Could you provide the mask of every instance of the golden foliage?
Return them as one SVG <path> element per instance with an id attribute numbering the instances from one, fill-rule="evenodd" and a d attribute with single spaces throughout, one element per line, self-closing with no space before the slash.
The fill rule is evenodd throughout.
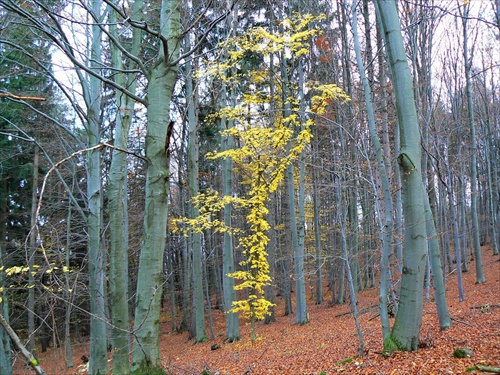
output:
<path id="1" fill-rule="evenodd" d="M 294 92 L 298 91 L 297 83 L 291 78 L 286 86 L 281 78 L 280 59 L 288 57 L 298 60 L 310 52 L 310 41 L 321 31 L 310 26 L 324 16 L 296 15 L 293 19 L 283 20 L 280 32 L 270 32 L 260 27 L 251 29 L 242 35 L 226 40 L 223 44 L 225 59 L 204 63 L 199 75 L 220 80 L 239 94 L 233 105 L 222 108 L 215 114 L 208 117 L 208 121 L 218 121 L 221 117 L 234 126 L 222 131 L 221 136 L 238 139 L 238 147 L 206 154 L 209 159 L 230 159 L 239 175 L 241 183 L 247 187 L 246 195 L 241 197 L 222 197 L 216 192 L 201 194 L 193 198 L 192 203 L 199 208 L 200 214 L 197 218 L 176 220 L 176 227 L 191 230 L 201 232 L 209 228 L 219 232 L 238 233 L 238 244 L 246 258 L 240 263 L 241 269 L 229 275 L 240 281 L 234 289 L 248 291 L 248 299 L 234 302 L 230 312 L 243 312 L 253 322 L 264 318 L 273 304 L 264 298 L 264 287 L 271 283 L 270 268 L 267 258 L 268 232 L 271 226 L 267 220 L 269 199 L 283 181 L 286 168 L 299 157 L 311 140 L 314 121 L 306 116 Z M 309 89 L 318 92 L 310 101 L 316 113 L 321 114 L 328 103 L 335 99 L 348 100 L 347 95 L 335 85 L 311 85 Z M 228 204 L 245 209 L 245 221 L 250 229 L 246 233 L 227 227 L 214 214 L 221 211 Z"/>

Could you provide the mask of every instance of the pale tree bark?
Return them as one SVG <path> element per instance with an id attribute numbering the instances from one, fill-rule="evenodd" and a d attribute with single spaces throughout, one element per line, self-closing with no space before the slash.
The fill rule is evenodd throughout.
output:
<path id="1" fill-rule="evenodd" d="M 317 131 L 317 127 L 313 127 L 314 136 L 312 142 L 312 174 L 313 196 L 313 212 L 314 228 L 315 250 L 315 257 L 316 255 L 315 264 L 316 286 L 315 303 L 320 305 L 323 301 L 323 282 L 322 271 L 323 261 L 322 252 L 321 229 L 320 205 L 319 176 L 319 170 L 318 143 L 317 138 L 318 136 Z"/>
<path id="2" fill-rule="evenodd" d="M 197 96 L 193 87 L 194 71 L 191 60 L 188 60 L 186 64 L 186 95 L 188 102 L 188 121 L 189 125 L 188 132 L 187 164 L 189 197 L 190 199 L 198 195 L 199 187 L 199 156 L 196 105 L 197 107 Z M 194 334 L 196 342 L 202 342 L 206 340 L 205 307 L 205 299 L 203 291 L 203 252 L 201 240 L 201 233 L 194 231 L 189 234 L 189 246 L 191 250 L 193 261 L 192 273 L 193 277 L 194 297 Z M 189 202 L 189 214 L 191 218 L 195 218 L 199 216 L 199 208 Z"/>
<path id="3" fill-rule="evenodd" d="M 101 252 L 102 199 L 101 192 L 102 172 L 100 150 L 95 149 L 87 153 L 87 188 L 88 210 L 87 220 L 88 242 L 88 256 L 89 278 L 91 324 L 90 337 L 90 354 L 89 375 L 106 374 L 109 370 L 107 354 L 105 311 L 104 276 L 105 272 L 104 263 L 104 256 Z M 88 120 L 86 128 L 87 136 L 87 147 L 94 147 L 100 143 L 101 94 L 102 90 L 101 81 L 93 75 L 88 75 L 88 95 L 86 99 Z M 94 24 L 91 28 L 90 55 L 90 68 L 96 72 L 100 71 L 102 32 L 99 26 Z M 94 15 L 100 15 L 102 2 L 98 0 L 93 0 L 91 4 Z"/>
<path id="4" fill-rule="evenodd" d="M 464 41 L 463 49 L 465 65 L 466 87 L 468 108 L 470 132 L 471 152 L 470 178 L 471 190 L 471 194 L 470 198 L 471 204 L 471 215 L 473 239 L 472 243 L 474 250 L 476 277 L 476 283 L 482 283 L 486 282 L 483 269 L 479 233 L 479 227 L 477 211 L 478 182 L 477 169 L 477 148 L 476 131 L 472 93 L 471 80 L 472 54 L 469 50 L 468 45 L 468 39 L 467 26 L 470 4 L 464 1 L 464 13 L 462 18 L 463 26 L 463 35 Z"/>
<path id="5" fill-rule="evenodd" d="M 12 373 L 11 343 L 11 341 L 8 332 L 2 326 L 0 329 L 0 374 L 11 375 Z M 0 275 L 0 312 L 5 318 L 7 323 L 9 323 L 8 319 L 9 315 L 8 307 L 5 290 L 4 289 L 4 278 L 3 271 Z M 0 267 L 4 267 L 3 258 L 3 249 L 5 234 L 4 225 L 2 225 L 0 231 Z M 0 209 L 3 211 L 4 205 L 5 196 L 0 203 L 2 206 Z M 2 213 L 1 217 L 4 218 L 3 212 Z"/>
<path id="6" fill-rule="evenodd" d="M 228 233 L 224 231 L 223 240 L 223 280 L 224 308 L 226 315 L 226 336 L 228 341 L 232 342 L 240 339 L 239 320 L 238 313 L 228 312 L 232 307 L 233 302 L 236 301 L 235 282 L 233 277 L 227 276 L 235 272 L 233 241 L 232 236 Z M 233 176 L 232 169 L 232 162 L 231 158 L 227 157 L 222 161 L 223 189 L 223 195 L 228 196 L 232 195 L 232 180 Z M 230 228 L 232 225 L 232 207 L 229 203 L 224 206 L 224 225 Z M 225 151 L 233 148 L 233 140 L 231 136 L 223 136 L 221 150 Z M 232 120 L 222 119 L 221 124 L 223 130 L 232 128 Z"/>
<path id="7" fill-rule="evenodd" d="M 497 255 L 499 254 L 498 227 L 497 218 L 495 214 L 495 209 L 498 205 L 498 196 L 499 194 L 496 182 L 497 166 L 497 158 L 495 154 L 495 147 L 492 135 L 490 122 L 490 118 L 488 115 L 484 125 L 486 132 L 485 150 L 487 167 L 487 173 L 488 195 L 491 231 L 492 231 L 491 238 L 493 249 L 493 255 Z M 486 103 L 484 107 L 488 107 Z"/>
<path id="8" fill-rule="evenodd" d="M 286 176 L 286 187 L 288 194 L 288 206 L 290 217 L 290 228 L 294 261 L 296 305 L 296 315 L 295 322 L 299 324 L 304 324 L 308 322 L 307 312 L 304 266 L 304 248 L 299 241 L 299 231 L 304 230 L 298 226 L 295 204 L 294 167 L 291 163 L 287 166 L 285 174 Z M 285 102 L 284 117 L 287 118 L 291 115 L 290 104 L 286 102 L 289 95 L 288 89 L 289 81 L 287 62 L 283 55 L 281 61 L 281 76 L 284 82 L 283 86 Z"/>
<path id="9" fill-rule="evenodd" d="M 453 189 L 453 179 L 451 171 L 451 163 L 449 162 L 448 151 L 446 148 L 444 151 L 445 154 L 443 158 L 447 167 L 447 184 L 441 177 L 441 183 L 445 186 L 447 193 L 451 216 L 453 227 L 454 240 L 455 256 L 455 260 L 457 271 L 458 288 L 459 296 L 459 301 L 464 301 L 465 297 L 462 284 L 462 271 L 461 260 L 462 256 L 461 247 L 461 243 L 459 237 L 459 225 L 457 212 Z M 452 265 L 449 266 L 452 268 Z"/>
<path id="10" fill-rule="evenodd" d="M 30 351 L 23 345 L 19 337 L 11 327 L 9 323 L 5 317 L 1 312 L 0 315 L 0 324 L 2 327 L 10 337 L 10 338 L 32 369 L 39 375 L 48 375 L 39 364 L 38 360 L 34 357 Z M 2 375 L 4 374 L 2 371 Z"/>
<path id="11" fill-rule="evenodd" d="M 346 199 L 345 195 L 342 191 L 340 180 L 339 180 L 337 192 L 337 211 L 338 221 L 340 225 L 340 229 L 342 253 L 343 262 L 345 265 L 349 289 L 350 303 L 354 318 L 358 336 L 359 343 L 358 350 L 358 354 L 361 358 L 364 353 L 364 341 L 359 319 L 359 313 L 357 297 L 357 291 L 355 288 L 354 276 L 351 269 L 347 241 L 347 231 L 346 226 L 348 211 L 348 207 L 343 203 Z"/>
<path id="12" fill-rule="evenodd" d="M 346 148 L 348 148 L 350 159 L 347 163 L 350 170 L 349 175 L 352 185 L 347 188 L 348 210 L 349 231 L 348 238 L 348 243 L 349 259 L 353 277 L 354 289 L 358 292 L 362 286 L 359 261 L 358 214 L 357 210 L 358 206 L 358 190 L 359 168 L 356 161 L 357 151 L 357 146 L 354 139 L 348 140 L 356 137 L 357 130 L 354 126 L 348 131 L 352 132 L 346 142 Z M 347 28 L 341 27 L 341 33 L 342 51 L 344 64 L 343 65 L 344 86 L 349 97 L 353 98 L 353 81 L 351 71 L 351 64 L 350 47 L 347 32 Z M 348 5 L 344 2 L 339 3 L 340 8 L 339 23 L 344 24 L 349 22 L 347 12 Z M 348 101 L 346 119 L 348 123 L 354 124 L 353 104 Z"/>
<path id="13" fill-rule="evenodd" d="M 152 366 L 160 366 L 159 346 L 158 342 L 159 336 L 160 303 L 162 287 L 163 263 L 166 236 L 168 211 L 169 165 L 170 158 L 168 148 L 170 139 L 168 129 L 173 125 L 170 121 L 170 104 L 177 76 L 177 63 L 181 31 L 180 18 L 181 0 L 163 0 L 160 5 L 160 26 L 161 34 L 159 58 L 149 73 L 147 96 L 148 103 L 146 145 L 145 153 L 147 162 L 145 209 L 142 243 L 138 275 L 134 329 L 135 339 L 132 360 L 133 369 Z"/>
<path id="14" fill-rule="evenodd" d="M 71 332 L 70 328 L 71 322 L 71 314 L 73 302 L 73 298 L 74 294 L 71 293 L 71 286 L 69 277 L 68 272 L 65 272 L 64 279 L 66 289 L 64 292 L 64 296 L 67 302 L 66 306 L 65 315 L 65 344 L 66 364 L 67 368 L 73 368 L 74 365 L 73 360 L 73 356 L 71 342 Z M 68 203 L 68 212 L 66 218 L 67 222 L 66 231 L 66 249 L 71 249 L 71 233 L 72 207 L 71 200 Z M 70 265 L 70 251 L 65 251 L 65 265 L 69 271 Z M 73 178 L 73 186 L 74 188 L 75 178 Z"/>
<path id="15" fill-rule="evenodd" d="M 420 104 L 419 112 L 423 122 L 422 128 L 422 143 L 425 150 L 429 150 L 429 134 L 432 118 L 433 100 L 431 63 L 433 38 L 436 28 L 436 22 L 437 16 L 433 2 L 420 1 L 415 5 L 406 4 L 410 27 L 410 46 L 414 73 L 413 75 L 415 92 Z M 432 271 L 432 278 L 434 290 L 434 295 L 441 329 L 446 329 L 452 324 L 447 307 L 444 281 L 441 266 L 441 252 L 434 217 L 431 208 L 428 194 L 424 194 L 424 199 L 429 256 L 428 276 L 426 280 L 430 289 L 430 272 Z M 433 189 L 432 175 L 427 182 L 427 177 L 430 173 L 431 163 L 430 157 L 427 152 L 423 158 L 422 173 L 424 188 Z M 414 13 L 423 15 L 422 21 L 417 24 L 413 24 Z"/>
<path id="16" fill-rule="evenodd" d="M 426 227 L 428 242 L 430 262 L 430 265 L 433 277 L 434 296 L 441 330 L 445 330 L 451 326 L 451 320 L 448 309 L 446 298 L 446 291 L 443 274 L 441 260 L 441 254 L 438 235 L 433 214 L 430 206 L 428 194 L 424 194 L 424 198 L 426 222 Z"/>
<path id="17" fill-rule="evenodd" d="M 303 324 L 308 321 L 308 317 L 306 301 L 306 292 L 305 281 L 306 277 L 305 262 L 304 255 L 305 257 L 305 180 L 306 176 L 305 169 L 305 156 L 303 151 L 298 159 L 299 167 L 298 212 L 298 238 L 299 252 L 298 257 L 299 267 L 301 267 L 300 274 L 301 281 L 299 281 L 299 276 L 296 275 L 297 279 L 297 283 L 300 283 L 300 287 L 297 286 L 297 293 L 301 293 L 300 299 L 298 295 L 296 300 L 300 300 L 300 318 L 299 315 L 299 311 L 297 308 L 297 323 Z M 299 107 L 301 122 L 302 123 L 306 122 L 305 107 L 306 105 L 304 96 L 305 84 L 303 62 L 299 60 L 297 68 L 299 77 L 298 82 Z"/>
<path id="18" fill-rule="evenodd" d="M 412 80 L 405 52 L 396 4 L 394 0 L 376 0 L 377 16 L 384 34 L 389 64 L 392 68 L 398 118 L 400 127 L 401 151 L 397 158 L 402 174 L 403 211 L 405 219 L 405 231 L 403 269 L 399 308 L 391 334 L 384 342 L 385 350 L 414 350 L 418 349 L 423 309 L 423 288 L 426 258 L 426 235 L 424 201 L 425 190 L 423 188 L 421 170 L 421 156 L 420 136 L 417 116 L 414 99 Z"/>
<path id="19" fill-rule="evenodd" d="M 230 312 L 233 302 L 236 301 L 235 282 L 234 278 L 229 275 L 235 272 L 235 266 L 233 242 L 233 238 L 228 232 L 224 232 L 223 237 L 223 284 L 224 310 L 226 314 L 226 337 L 229 343 L 240 339 L 239 317 L 239 313 Z M 232 160 L 229 156 L 222 160 L 223 196 L 229 196 L 233 194 L 232 183 L 233 176 L 232 165 Z M 227 28 L 230 30 L 230 34 L 236 32 L 237 22 L 237 7 L 235 7 L 226 21 Z M 232 207 L 229 203 L 224 206 L 224 225 L 229 228 L 232 226 Z M 231 87 L 229 87 L 229 93 L 223 86 L 222 95 L 224 101 L 229 102 L 229 105 L 234 106 L 234 93 Z M 233 138 L 225 134 L 222 138 L 221 150 L 225 151 L 233 148 Z M 221 129 L 226 130 L 232 128 L 234 121 L 223 118 L 221 121 Z M 226 7 L 230 7 L 229 1 Z"/>
<path id="20" fill-rule="evenodd" d="M 39 161 L 39 147 L 35 145 L 35 151 L 33 163 L 32 197 L 31 208 L 31 229 L 29 235 L 29 244 L 27 256 L 27 263 L 29 268 L 28 279 L 28 283 L 29 287 L 28 292 L 28 341 L 27 345 L 28 350 L 32 350 L 35 345 L 35 339 L 34 335 L 35 329 L 35 289 L 34 270 L 36 250 L 37 245 L 36 240 L 37 235 L 36 228 L 36 224 L 37 220 L 36 217 L 38 201 Z"/>
<path id="21" fill-rule="evenodd" d="M 224 303 L 226 315 L 226 337 L 229 342 L 233 342 L 240 339 L 239 320 L 238 313 L 228 312 L 232 307 L 232 303 L 236 300 L 236 296 L 234 278 L 227 276 L 235 272 L 234 259 L 234 253 L 232 237 L 229 233 L 225 232 L 223 242 L 223 283 Z M 232 193 L 232 163 L 229 157 L 223 160 L 223 188 L 225 196 Z M 231 217 L 232 211 L 231 207 L 229 204 L 224 207 L 224 225 L 231 227 L 232 223 Z M 232 148 L 232 140 L 226 139 L 223 143 L 223 150 Z"/>
<path id="22" fill-rule="evenodd" d="M 382 246 L 380 266 L 380 288 L 379 299 L 383 338 L 385 340 L 389 337 L 390 331 L 390 324 L 387 310 L 389 290 L 388 284 L 389 270 L 389 257 L 391 248 L 393 224 L 392 215 L 392 201 L 390 185 L 386 170 L 386 166 L 379 137 L 376 129 L 375 118 L 371 97 L 371 91 L 362 59 L 357 28 L 357 18 L 356 1 L 353 1 L 351 6 L 352 16 L 352 25 L 355 51 L 358 67 L 363 85 L 365 96 L 365 103 L 367 112 L 370 135 L 375 151 L 382 187 L 383 196 L 376 199 L 383 199 L 384 205 L 384 218 L 380 217 L 379 222 L 381 234 Z M 374 192 L 377 193 L 377 188 Z M 377 213 L 381 216 L 380 212 Z"/>
<path id="23" fill-rule="evenodd" d="M 110 244 L 110 260 L 109 283 L 112 330 L 113 364 L 113 374 L 118 375 L 130 373 L 129 353 L 130 349 L 130 327 L 128 287 L 128 243 L 129 239 L 128 222 L 127 185 L 127 155 L 119 149 L 126 150 L 128 143 L 128 136 L 134 113 L 135 100 L 117 90 L 116 95 L 117 114 L 115 120 L 114 145 L 118 148 L 113 150 L 107 189 L 108 201 Z M 134 75 L 120 73 L 124 69 L 122 55 L 116 44 L 110 43 L 112 65 L 116 67 L 115 82 L 122 87 L 128 87 L 131 92 L 135 92 L 137 83 Z M 139 54 L 141 30 L 134 28 L 130 53 L 135 56 Z M 118 31 L 116 25 L 116 15 L 114 9 L 109 9 L 110 33 L 118 41 Z M 137 18 L 143 6 L 142 1 L 134 1 L 133 19 Z"/>

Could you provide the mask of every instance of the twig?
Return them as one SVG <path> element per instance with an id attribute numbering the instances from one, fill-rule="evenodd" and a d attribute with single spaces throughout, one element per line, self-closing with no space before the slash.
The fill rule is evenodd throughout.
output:
<path id="1" fill-rule="evenodd" d="M 484 304 L 486 305 L 475 306 L 471 306 L 470 309 L 481 309 L 479 310 L 494 308 L 500 308 L 500 304 Z"/>
<path id="2" fill-rule="evenodd" d="M 12 98 L 18 100 L 22 100 L 41 101 L 46 101 L 47 99 L 42 97 L 28 96 L 22 96 L 16 95 L 6 92 L 0 92 L 0 97 Z"/>
<path id="3" fill-rule="evenodd" d="M 243 374 L 244 375 L 248 375 L 252 370 L 252 366 L 250 363 L 247 368 Z M 257 359 L 257 361 L 261 359 L 264 355 L 267 352 L 268 348 L 266 348 Z"/>
<path id="4" fill-rule="evenodd" d="M 38 361 L 32 354 L 21 342 L 18 336 L 7 321 L 4 316 L 0 312 L 0 323 L 8 334 L 16 346 L 20 351 L 22 356 L 27 360 L 29 364 L 38 375 L 48 375 L 42 368 L 39 364 Z"/>
<path id="5" fill-rule="evenodd" d="M 379 306 L 380 305 L 376 304 L 374 305 L 368 306 L 359 310 L 359 314 L 363 313 L 373 308 L 375 308 Z M 348 311 L 350 312 L 347 312 L 335 315 L 335 317 L 339 317 L 347 315 L 349 315 L 353 314 L 353 311 Z M 373 317 L 372 319 L 374 319 Z"/>
<path id="6" fill-rule="evenodd" d="M 459 320 L 455 318 L 451 317 L 451 320 L 456 321 L 456 322 L 464 324 L 473 328 L 475 328 L 475 326 L 467 322 Z"/>

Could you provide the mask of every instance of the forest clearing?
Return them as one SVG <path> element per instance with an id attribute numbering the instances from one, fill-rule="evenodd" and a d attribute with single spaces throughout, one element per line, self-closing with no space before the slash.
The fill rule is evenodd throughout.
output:
<path id="1" fill-rule="evenodd" d="M 359 293 L 360 320 L 365 342 L 365 357 L 356 358 L 358 342 L 353 318 L 348 304 L 330 306 L 327 301 L 320 305 L 310 305 L 310 322 L 303 326 L 290 323 L 291 318 L 283 315 L 284 309 L 278 298 L 277 321 L 266 325 L 259 323 L 257 328 L 258 340 L 253 344 L 249 339 L 249 325 L 242 320 L 242 340 L 232 343 L 224 343 L 224 317 L 220 310 L 213 310 L 213 325 L 215 337 L 196 345 L 187 332 L 180 334 L 171 331 L 172 324 L 168 311 L 162 311 L 160 343 L 162 361 L 168 374 L 195 375 L 291 374 L 375 374 L 380 375 L 429 374 L 464 374 L 468 368 L 478 365 L 500 367 L 500 262 L 498 256 L 492 256 L 491 246 L 485 246 L 483 250 L 484 271 L 488 282 L 476 285 L 474 272 L 464 273 L 465 302 L 458 302 L 456 274 L 447 275 L 446 287 L 450 313 L 453 323 L 445 332 L 439 329 L 435 306 L 432 299 L 425 300 L 420 349 L 414 352 L 396 352 L 386 357 L 381 355 L 382 341 L 380 320 L 377 316 L 378 306 L 378 288 L 373 288 Z M 81 356 L 88 356 L 88 343 L 74 344 L 74 369 L 66 369 L 64 359 L 64 348 L 53 349 L 40 357 L 40 363 L 50 375 L 69 375 L 86 374 Z M 452 355 L 455 349 L 464 347 L 472 349 L 473 355 L 469 358 L 456 358 Z M 23 368 L 19 359 L 13 375 L 28 375 L 34 372 Z M 473 371 L 469 374 L 478 374 L 483 372 Z"/>

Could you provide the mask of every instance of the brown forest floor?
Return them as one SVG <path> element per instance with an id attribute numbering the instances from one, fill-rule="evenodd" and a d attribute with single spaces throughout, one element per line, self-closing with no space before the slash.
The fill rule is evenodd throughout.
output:
<path id="1" fill-rule="evenodd" d="M 483 250 L 483 262 L 487 283 L 475 284 L 475 264 L 471 262 L 463 281 L 466 300 L 459 303 L 456 275 L 448 275 L 446 284 L 449 309 L 454 324 L 446 331 L 440 331 L 434 302 L 425 299 L 421 339 L 427 346 L 415 352 L 399 352 L 386 359 L 379 354 L 382 347 L 380 320 L 375 307 L 363 310 L 360 319 L 365 345 L 365 356 L 357 358 L 358 340 L 353 317 L 349 312 L 349 305 L 331 306 L 326 303 L 316 306 L 311 299 L 309 307 L 310 322 L 303 326 L 291 324 L 290 317 L 283 316 L 282 302 L 278 298 L 277 321 L 269 325 L 257 324 L 258 339 L 253 345 L 249 339 L 249 325 L 243 320 L 241 326 L 242 340 L 231 344 L 224 342 L 225 327 L 222 313 L 218 310 L 213 310 L 215 339 L 194 345 L 186 333 L 178 334 L 170 331 L 172 325 L 165 312 L 162 316 L 160 345 L 165 367 L 170 374 L 202 374 L 205 369 L 207 374 L 233 375 L 254 374 L 385 374 L 464 374 L 467 368 L 476 365 L 500 366 L 500 257 L 493 257 L 491 248 L 486 246 Z M 40 362 L 49 375 L 71 375 L 82 373 L 82 354 L 88 354 L 88 343 L 74 346 L 75 368 L 65 370 L 63 349 L 53 349 L 40 358 Z M 377 304 L 378 292 L 376 288 L 359 293 L 359 305 L 361 309 Z M 473 350 L 472 358 L 457 359 L 452 354 L 457 347 L 466 347 Z M 17 361 L 13 375 L 23 375 L 32 373 Z M 220 349 L 211 350 L 213 344 L 220 344 Z M 480 309 L 472 307 L 488 305 L 492 307 Z M 346 364 L 342 362 L 350 358 L 354 359 Z"/>

